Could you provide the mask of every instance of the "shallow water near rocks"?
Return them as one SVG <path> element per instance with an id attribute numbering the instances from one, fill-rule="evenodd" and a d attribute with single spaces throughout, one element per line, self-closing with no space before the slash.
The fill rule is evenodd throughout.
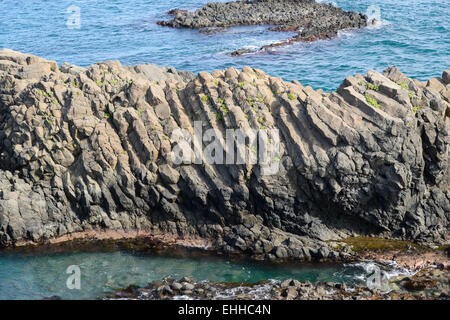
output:
<path id="1" fill-rule="evenodd" d="M 81 0 L 70 2 L 63 1 L 5 0 L 1 2 L 0 29 L 0 46 L 31 53 L 62 63 L 66 61 L 84 66 L 108 59 L 116 59 L 127 65 L 149 63 L 172 66 L 178 69 L 196 72 L 233 67 L 240 68 L 246 65 L 262 69 L 270 75 L 282 77 L 286 80 L 297 80 L 316 89 L 335 90 L 346 76 L 366 72 L 371 68 L 381 71 L 390 65 L 396 65 L 408 76 L 423 80 L 438 76 L 449 67 L 450 41 L 450 8 L 448 1 L 426 0 L 399 1 L 395 0 L 339 0 L 319 2 L 334 2 L 339 8 L 365 13 L 373 4 L 379 8 L 381 23 L 377 26 L 356 31 L 343 31 L 337 39 L 298 44 L 274 49 L 271 53 L 246 55 L 239 57 L 231 57 L 227 53 L 243 48 L 256 48 L 285 39 L 292 34 L 268 31 L 268 26 L 248 26 L 229 29 L 222 33 L 202 34 L 195 30 L 175 29 L 155 25 L 158 20 L 171 18 L 165 15 L 168 10 L 179 7 L 191 10 L 201 7 L 210 0 L 113 1 L 101 0 L 97 1 Z M 69 15 L 66 11 L 71 4 L 80 7 L 81 21 L 80 29 L 68 29 L 65 24 Z M 373 6 L 368 12 L 376 13 L 378 9 Z"/>
<path id="2" fill-rule="evenodd" d="M 143 254 L 126 251 L 115 251 L 111 252 L 85 252 L 44 254 L 28 253 L 0 253 L 0 299 L 41 299 L 55 295 L 67 299 L 94 299 L 103 297 L 115 289 L 119 289 L 131 285 L 144 286 L 152 281 L 161 280 L 168 277 L 178 279 L 186 276 L 198 280 L 206 280 L 245 283 L 254 283 L 258 281 L 271 279 L 282 280 L 293 278 L 301 281 L 353 283 L 364 284 L 371 271 L 365 264 L 311 264 L 301 263 L 276 265 L 252 261 L 235 261 L 219 257 L 175 257 L 166 255 L 150 254 Z M 70 274 L 66 274 L 67 268 L 72 265 L 80 266 L 81 276 L 81 290 L 67 289 L 66 282 Z"/>

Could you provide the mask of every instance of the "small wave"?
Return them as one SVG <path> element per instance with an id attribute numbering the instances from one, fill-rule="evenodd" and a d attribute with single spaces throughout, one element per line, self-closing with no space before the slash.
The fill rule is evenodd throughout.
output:
<path id="1" fill-rule="evenodd" d="M 255 41 L 255 43 L 250 45 L 249 44 L 241 46 L 240 48 L 235 50 L 239 50 L 245 51 L 240 55 L 244 56 L 257 54 L 267 52 L 272 52 L 276 49 L 270 47 L 271 45 L 275 45 L 284 42 L 284 40 L 275 39 L 263 40 L 251 39 Z M 219 55 L 229 55 L 232 53 L 228 50 L 226 51 L 222 51 L 217 54 Z M 238 47 L 238 45 L 234 45 L 234 47 Z M 277 50 L 278 49 L 282 47 L 280 47 L 276 47 Z"/>
<path id="2" fill-rule="evenodd" d="M 338 39 L 339 38 L 343 38 L 345 39 L 347 38 L 351 38 L 355 36 L 356 30 L 352 29 L 346 29 L 342 30 L 339 30 L 337 34 Z"/>
<path id="3" fill-rule="evenodd" d="M 388 26 L 392 24 L 390 21 L 381 19 L 382 20 L 378 20 L 375 19 L 371 20 L 370 20 L 367 27 L 369 29 L 380 29 L 386 26 Z"/>
<path id="4" fill-rule="evenodd" d="M 387 20 L 373 20 L 373 22 L 368 24 L 369 25 L 365 28 L 367 29 L 372 30 L 378 30 L 387 26 L 391 25 L 391 22 Z M 352 38 L 361 30 L 365 30 L 363 29 L 344 29 L 342 30 L 338 30 L 337 35 L 338 38 L 344 38 L 344 39 L 348 38 Z"/>
<path id="5" fill-rule="evenodd" d="M 389 280 L 401 276 L 412 276 L 417 272 L 404 268 L 400 267 L 395 261 L 388 261 L 383 263 L 379 263 L 372 261 L 368 261 L 366 262 L 360 262 L 345 264 L 343 265 L 347 268 L 354 268 L 361 269 L 362 273 L 357 273 L 353 275 L 354 279 L 362 282 L 366 282 L 377 272 L 379 272 L 381 283 L 381 291 L 389 292 L 391 289 L 388 285 Z"/>
<path id="6" fill-rule="evenodd" d="M 338 6 L 336 1 L 330 0 L 316 0 L 316 2 L 323 4 L 330 4 L 334 6 L 335 7 L 337 7 Z"/>
<path id="7" fill-rule="evenodd" d="M 181 295 L 177 296 L 173 296 L 173 300 L 193 300 L 193 298 L 185 295 Z"/>
<path id="8" fill-rule="evenodd" d="M 231 299 L 245 293 L 245 296 L 250 296 L 257 300 L 266 300 L 271 298 L 270 294 L 272 288 L 274 284 L 278 282 L 277 280 L 270 280 L 266 283 L 249 288 L 249 287 L 242 286 L 226 289 L 222 291 L 216 293 L 215 299 Z"/>

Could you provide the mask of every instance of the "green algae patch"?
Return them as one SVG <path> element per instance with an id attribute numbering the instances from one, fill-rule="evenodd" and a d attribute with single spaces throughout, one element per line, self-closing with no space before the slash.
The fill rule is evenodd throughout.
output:
<path id="1" fill-rule="evenodd" d="M 362 237 L 350 237 L 340 241 L 339 242 L 343 243 L 348 246 L 352 246 L 352 250 L 356 252 L 367 251 L 389 251 L 394 250 L 405 251 L 413 248 L 417 250 L 425 251 L 430 248 L 408 241 L 387 239 L 374 237 L 360 236 Z"/>

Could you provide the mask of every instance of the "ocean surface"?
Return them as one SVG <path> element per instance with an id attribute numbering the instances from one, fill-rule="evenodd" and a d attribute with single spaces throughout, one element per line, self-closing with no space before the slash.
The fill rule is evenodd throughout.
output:
<path id="1" fill-rule="evenodd" d="M 293 278 L 300 281 L 323 282 L 330 281 L 349 284 L 356 283 L 364 284 L 366 280 L 373 272 L 369 264 L 358 263 L 352 264 L 295 264 L 283 265 L 265 264 L 253 261 L 233 261 L 224 258 L 212 257 L 195 258 L 133 253 L 129 251 L 97 252 L 78 252 L 69 253 L 50 253 L 46 254 L 26 253 L 0 253 L 0 300 L 7 299 L 41 299 L 55 295 L 65 299 L 94 299 L 104 297 L 113 290 L 127 287 L 131 285 L 146 286 L 150 281 L 161 280 L 168 277 L 178 279 L 187 276 L 197 280 L 228 281 L 244 283 L 253 283 L 258 281 L 271 279 L 282 280 Z M 71 266 L 78 266 L 80 271 L 80 289 L 71 289 L 66 285 L 70 276 L 74 275 L 73 270 L 67 269 Z M 406 272 L 399 269 L 382 267 L 387 276 L 394 276 Z M 69 280 L 69 284 L 74 283 Z"/>
<path id="2" fill-rule="evenodd" d="M 450 2 L 440 0 L 342 0 L 328 1 L 343 9 L 357 11 L 380 17 L 381 22 L 376 26 L 356 31 L 342 31 L 337 39 L 297 44 L 287 47 L 275 49 L 269 53 L 232 57 L 226 53 L 242 48 L 255 48 L 287 38 L 292 34 L 267 31 L 269 26 L 251 26 L 232 28 L 223 33 L 206 35 L 194 30 L 174 29 L 156 25 L 156 21 L 168 18 L 165 13 L 169 10 L 177 7 L 193 10 L 205 4 L 209 0 L 161 0 L 157 1 L 141 0 L 96 0 L 51 1 L 47 0 L 0 0 L 0 46 L 31 53 L 62 63 L 66 61 L 83 66 L 110 59 L 119 60 L 126 65 L 146 63 L 154 63 L 196 72 L 232 67 L 240 68 L 246 65 L 259 68 L 274 76 L 280 76 L 287 80 L 297 80 L 316 89 L 335 90 L 345 77 L 357 73 L 365 73 L 372 68 L 382 72 L 388 65 L 396 65 L 408 76 L 422 80 L 441 75 L 444 70 L 450 67 Z M 69 29 L 66 24 L 74 14 L 67 10 L 72 6 L 78 7 L 80 14 L 80 29 Z"/>

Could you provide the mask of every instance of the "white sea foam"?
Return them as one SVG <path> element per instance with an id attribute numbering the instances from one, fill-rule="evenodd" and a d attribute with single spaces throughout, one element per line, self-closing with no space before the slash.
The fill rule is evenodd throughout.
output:
<path id="1" fill-rule="evenodd" d="M 351 38 L 355 36 L 356 32 L 356 30 L 350 29 L 345 29 L 343 30 L 338 30 L 337 35 L 338 38 Z"/>
<path id="2" fill-rule="evenodd" d="M 370 29 L 380 29 L 391 24 L 391 22 L 387 20 L 382 19 L 380 20 L 373 20 L 369 22 L 367 28 Z"/>
<path id="3" fill-rule="evenodd" d="M 337 7 L 338 6 L 336 1 L 330 0 L 316 0 L 316 2 L 324 4 L 330 4 L 334 6 L 335 7 Z"/>
<path id="4" fill-rule="evenodd" d="M 390 279 L 401 276 L 410 276 L 414 275 L 418 271 L 415 271 L 400 267 L 395 261 L 388 261 L 381 264 L 373 261 L 367 261 L 365 262 L 358 262 L 354 263 L 344 264 L 345 268 L 346 267 L 360 268 L 362 272 L 353 276 L 357 280 L 365 282 L 371 277 L 373 277 L 374 273 L 378 270 L 380 275 L 381 289 L 383 291 L 388 292 L 392 289 L 387 285 Z"/>
<path id="5" fill-rule="evenodd" d="M 185 295 L 180 295 L 176 296 L 172 296 L 174 297 L 171 299 L 176 300 L 193 300 L 193 298 Z"/>
<path id="6" fill-rule="evenodd" d="M 237 287 L 222 290 L 216 293 L 214 299 L 229 299 L 234 298 L 242 294 L 249 296 L 257 300 L 265 300 L 271 298 L 270 294 L 272 286 L 278 281 L 276 280 L 269 280 L 267 283 L 250 287 L 239 286 Z"/>

